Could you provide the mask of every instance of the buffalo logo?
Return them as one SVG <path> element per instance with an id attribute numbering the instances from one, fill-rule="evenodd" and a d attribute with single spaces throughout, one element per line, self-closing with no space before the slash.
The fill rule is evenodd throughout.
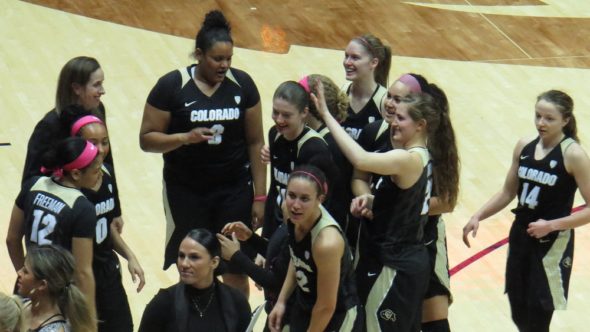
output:
<path id="1" fill-rule="evenodd" d="M 568 256 L 569 257 L 565 257 L 562 261 L 562 265 L 566 268 L 568 268 L 568 269 L 572 267 L 572 258 Z"/>
<path id="2" fill-rule="evenodd" d="M 381 318 L 382 319 L 387 321 L 388 320 L 395 322 L 396 320 L 396 315 L 392 310 L 388 309 L 383 309 L 385 310 L 381 310 L 379 314 Z"/>

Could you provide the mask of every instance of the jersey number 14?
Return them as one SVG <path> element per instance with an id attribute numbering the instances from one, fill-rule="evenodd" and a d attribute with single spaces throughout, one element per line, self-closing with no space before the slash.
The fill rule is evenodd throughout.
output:
<path id="1" fill-rule="evenodd" d="M 535 209 L 535 208 L 538 204 L 538 197 L 541 188 L 538 186 L 534 186 L 529 192 L 529 183 L 525 182 L 524 181 L 521 194 L 519 199 L 520 205 L 526 205 L 531 209 Z"/>

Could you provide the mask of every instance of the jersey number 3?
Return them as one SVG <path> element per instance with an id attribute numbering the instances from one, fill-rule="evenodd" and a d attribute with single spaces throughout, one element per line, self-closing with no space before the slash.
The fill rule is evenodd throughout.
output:
<path id="1" fill-rule="evenodd" d="M 53 242 L 47 238 L 47 236 L 51 234 L 54 230 L 55 226 L 57 222 L 55 216 L 49 213 L 45 214 L 43 210 L 36 209 L 33 213 L 34 217 L 32 230 L 31 233 L 31 242 L 34 242 L 40 245 L 50 244 Z M 40 229 L 40 224 L 43 226 Z"/>

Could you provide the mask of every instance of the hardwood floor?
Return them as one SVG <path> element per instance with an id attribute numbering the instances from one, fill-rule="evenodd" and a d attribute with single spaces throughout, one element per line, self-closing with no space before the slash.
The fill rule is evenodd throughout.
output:
<path id="1" fill-rule="evenodd" d="M 13 0 L 1 0 L 0 5 L 0 30 L 3 36 L 0 51 L 0 121 L 5 124 L 0 131 L 0 147 L 0 221 L 0 238 L 5 238 L 8 221 L 19 187 L 27 141 L 34 125 L 52 106 L 59 71 L 66 61 L 80 54 L 97 57 L 105 72 L 106 104 L 125 222 L 124 237 L 137 254 L 146 272 L 148 285 L 137 295 L 124 268 L 124 279 L 137 327 L 145 305 L 160 288 L 173 284 L 178 278 L 177 271 L 161 271 L 163 249 L 164 217 L 161 199 L 161 155 L 141 152 L 138 142 L 139 126 L 146 97 L 158 78 L 168 71 L 189 64 L 195 34 L 205 13 L 211 8 L 222 8 L 232 24 L 235 43 L 233 66 L 249 72 L 257 84 L 262 97 L 265 131 L 271 127 L 271 96 L 281 82 L 311 73 L 321 73 L 331 77 L 339 84 L 345 83 L 342 67 L 343 48 L 351 37 L 370 31 L 393 45 L 394 54 L 390 80 L 406 72 L 421 73 L 442 87 L 448 95 L 462 160 L 461 197 L 456 211 L 446 217 L 450 265 L 454 266 L 506 236 L 513 216 L 508 209 L 484 222 L 470 250 L 461 242 L 461 229 L 471 214 L 501 187 L 514 145 L 519 137 L 535 135 L 533 108 L 536 95 L 553 87 L 567 91 L 575 100 L 579 131 L 584 147 L 590 140 L 590 99 L 586 83 L 590 78 L 590 54 L 586 40 L 590 33 L 590 3 L 566 1 L 578 7 L 577 17 L 556 1 L 469 0 L 420 1 L 426 6 L 418 6 L 416 1 L 281 1 L 166 1 L 146 0 L 30 1 L 41 5 Z M 501 247 L 453 276 L 452 285 L 455 301 L 450 310 L 450 321 L 454 331 L 515 331 L 510 319 L 508 303 L 503 293 L 506 247 Z M 586 310 L 590 303 L 590 260 L 584 253 L 590 246 L 590 232 L 584 227 L 577 230 L 576 251 L 568 311 L 555 312 L 552 331 L 583 331 L 590 323 Z M 0 253 L 0 291 L 11 292 L 16 275 L 4 248 Z M 533 13 L 554 11 L 556 17 L 506 15 L 511 11 L 523 12 L 524 7 Z M 261 303 L 261 293 L 253 290 L 252 304 Z M 462 11 L 448 9 L 449 5 L 461 5 Z M 577 197 L 576 206 L 584 201 Z"/>

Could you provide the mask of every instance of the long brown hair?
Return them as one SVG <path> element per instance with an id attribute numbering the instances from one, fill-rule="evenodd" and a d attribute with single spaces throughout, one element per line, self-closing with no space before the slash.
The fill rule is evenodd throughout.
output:
<path id="1" fill-rule="evenodd" d="M 343 122 L 346 118 L 348 114 L 347 110 L 349 105 L 349 100 L 347 94 L 338 87 L 329 77 L 319 74 L 312 74 L 306 77 L 311 92 L 317 94 L 317 81 L 320 80 L 324 87 L 324 95 L 329 111 L 338 122 Z M 309 111 L 314 117 L 323 122 L 323 121 L 314 103 L 309 103 Z"/>
<path id="2" fill-rule="evenodd" d="M 75 93 L 72 86 L 74 83 L 84 87 L 90 80 L 91 74 L 100 68 L 100 65 L 96 59 L 85 56 L 81 56 L 72 59 L 67 62 L 61 70 L 58 81 L 58 84 L 56 93 L 55 110 L 59 115 L 65 107 L 78 103 L 78 97 Z"/>
<path id="3" fill-rule="evenodd" d="M 378 58 L 378 64 L 374 72 L 374 78 L 376 82 L 385 87 L 389 86 L 388 85 L 388 81 L 389 73 L 391 65 L 391 50 L 390 46 L 386 45 L 377 37 L 371 34 L 364 34 L 364 35 L 357 37 L 353 39 L 362 45 L 369 54 L 374 58 Z"/>
<path id="4" fill-rule="evenodd" d="M 563 133 L 567 136 L 572 138 L 578 142 L 580 141 L 577 132 L 577 126 L 576 119 L 573 113 L 574 105 L 573 99 L 569 95 L 564 92 L 557 90 L 550 90 L 540 94 L 537 98 L 537 102 L 544 100 L 554 105 L 558 110 L 561 114 L 564 119 L 569 119 L 568 123 L 567 123 L 563 129 Z"/>
<path id="5" fill-rule="evenodd" d="M 427 147 L 433 159 L 433 176 L 435 193 L 433 194 L 452 207 L 456 206 L 459 190 L 460 162 L 457 149 L 455 135 L 449 115 L 449 110 L 447 98 L 445 94 L 439 87 L 434 84 L 429 84 L 430 94 L 426 93 L 412 94 L 403 101 L 409 104 L 408 112 L 410 116 L 414 121 L 425 120 L 427 125 Z"/>
<path id="6" fill-rule="evenodd" d="M 58 303 L 59 308 L 72 327 L 72 331 L 96 331 L 96 320 L 87 302 L 85 297 L 79 289 L 73 282 L 75 267 L 74 259 L 71 253 L 60 247 L 53 245 L 43 245 L 32 247 L 27 254 L 26 259 L 31 267 L 32 273 L 37 280 L 46 280 L 48 291 L 48 296 Z"/>

